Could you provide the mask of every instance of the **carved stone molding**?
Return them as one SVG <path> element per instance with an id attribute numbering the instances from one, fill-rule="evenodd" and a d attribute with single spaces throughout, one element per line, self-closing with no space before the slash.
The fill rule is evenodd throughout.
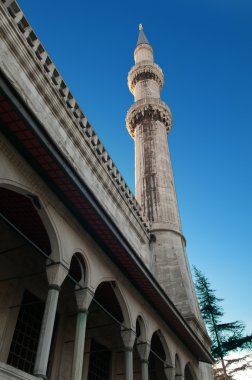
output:
<path id="1" fill-rule="evenodd" d="M 135 134 L 135 130 L 136 126 L 146 119 L 151 120 L 159 121 L 165 125 L 166 129 L 168 135 L 172 126 L 172 117 L 171 112 L 167 105 L 159 99 L 150 98 L 146 103 L 145 99 L 137 101 L 134 105 L 132 105 L 127 114 L 126 119 L 126 125 L 130 135 L 134 138 Z"/>
<path id="2" fill-rule="evenodd" d="M 130 71 L 128 75 L 128 86 L 132 94 L 133 93 L 136 85 L 139 80 L 153 79 L 158 83 L 160 91 L 161 91 L 164 83 L 164 77 L 163 73 L 161 69 L 158 65 L 154 64 L 147 64 L 141 65 L 143 64 L 139 65 L 135 65 Z"/>

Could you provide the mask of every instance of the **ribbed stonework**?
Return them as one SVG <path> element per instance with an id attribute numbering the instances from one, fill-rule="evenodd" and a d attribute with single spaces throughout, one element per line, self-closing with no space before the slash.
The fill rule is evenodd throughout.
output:
<path id="1" fill-rule="evenodd" d="M 167 105 L 159 98 L 164 82 L 164 76 L 160 67 L 154 63 L 153 51 L 140 25 L 139 39 L 134 54 L 135 64 L 128 74 L 128 86 L 135 98 L 135 102 L 127 113 L 126 124 L 129 132 L 135 141 L 135 183 L 136 197 L 151 225 L 152 240 L 151 247 L 153 270 L 156 277 L 180 311 L 190 321 L 196 321 L 201 319 L 185 251 L 185 240 L 182 234 L 181 225 L 167 139 L 167 134 L 171 131 L 172 121 L 171 112 Z"/>

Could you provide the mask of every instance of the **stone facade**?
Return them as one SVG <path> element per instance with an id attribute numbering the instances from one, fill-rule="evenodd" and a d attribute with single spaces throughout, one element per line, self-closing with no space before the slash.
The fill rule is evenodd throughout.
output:
<path id="1" fill-rule="evenodd" d="M 134 380 L 145 379 L 211 379 L 209 346 L 210 342 L 196 310 L 193 288 L 186 259 L 184 239 L 182 235 L 167 146 L 166 135 L 171 126 L 171 115 L 169 109 L 158 97 L 163 84 L 162 70 L 153 63 L 153 51 L 150 45 L 137 47 L 135 52 L 136 66 L 129 75 L 129 82 L 136 100 L 127 119 L 127 126 L 136 142 L 137 166 L 137 190 L 135 198 L 79 106 L 16 2 L 12 0 L 0 0 L 1 31 L 0 50 L 1 74 L 0 78 L 1 126 L 0 155 L 0 204 L 1 208 L 0 281 L 0 379 L 26 379 L 47 378 L 51 380 L 118 379 Z M 147 166 L 155 178 L 153 184 L 150 177 L 145 183 L 141 179 L 146 175 L 145 154 L 152 156 Z M 162 209 L 153 196 L 153 187 L 161 201 L 167 203 L 169 209 Z M 158 266 L 169 269 L 164 280 Z M 179 290 L 177 282 L 182 272 L 184 282 Z M 163 171 L 155 174 L 156 167 L 161 165 Z M 149 100 L 144 105 L 143 91 Z M 169 294 L 167 281 L 173 290 Z M 167 262 L 167 250 L 170 256 Z M 174 270 L 168 268 L 171 263 Z M 159 282 L 154 278 L 158 274 Z"/>

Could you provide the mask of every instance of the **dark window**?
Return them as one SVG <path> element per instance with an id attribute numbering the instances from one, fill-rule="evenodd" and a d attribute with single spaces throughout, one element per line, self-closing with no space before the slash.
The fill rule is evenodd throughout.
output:
<path id="1" fill-rule="evenodd" d="M 91 346 L 91 350 L 89 366 L 88 380 L 109 380 L 110 376 L 110 372 L 111 352 L 106 347 L 100 344 L 93 340 L 92 339 Z"/>
<path id="2" fill-rule="evenodd" d="M 44 310 L 44 303 L 39 299 L 29 292 L 25 290 L 22 301 L 12 341 L 7 363 L 32 375 L 33 371 L 41 326 Z"/>

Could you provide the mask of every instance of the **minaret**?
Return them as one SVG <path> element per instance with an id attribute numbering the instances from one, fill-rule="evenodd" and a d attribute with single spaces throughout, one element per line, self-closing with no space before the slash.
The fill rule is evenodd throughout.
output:
<path id="1" fill-rule="evenodd" d="M 151 250 L 153 270 L 155 276 L 184 317 L 195 327 L 201 320 L 200 314 L 185 250 L 185 240 L 182 233 L 171 163 L 167 139 L 167 134 L 171 131 L 172 121 L 171 112 L 167 105 L 159 98 L 164 82 L 164 76 L 160 67 L 154 63 L 153 50 L 143 31 L 142 25 L 140 25 L 138 41 L 134 53 L 135 64 L 128 74 L 128 86 L 136 101 L 127 112 L 126 123 L 129 133 L 135 141 L 135 183 L 136 197 L 150 223 L 152 237 Z"/>

